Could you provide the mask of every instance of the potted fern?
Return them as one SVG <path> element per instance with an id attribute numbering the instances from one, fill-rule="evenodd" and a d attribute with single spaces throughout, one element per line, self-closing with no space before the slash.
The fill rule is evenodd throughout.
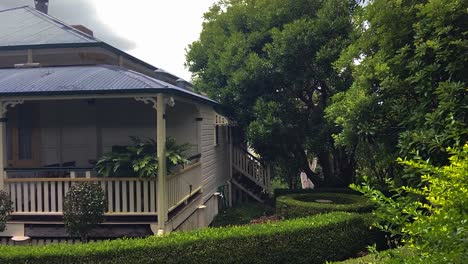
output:
<path id="1" fill-rule="evenodd" d="M 132 141 L 132 145 L 128 146 L 121 146 L 114 148 L 112 152 L 106 154 L 97 161 L 95 168 L 100 175 L 108 177 L 126 177 L 134 175 L 143 178 L 151 178 L 156 176 L 158 171 L 157 151 L 157 145 L 155 141 L 151 139 L 143 140 L 137 137 L 130 137 Z M 167 169 L 169 173 L 178 167 L 188 163 L 188 160 L 185 155 L 191 144 L 178 144 L 174 138 L 168 137 L 166 141 L 166 149 Z"/>

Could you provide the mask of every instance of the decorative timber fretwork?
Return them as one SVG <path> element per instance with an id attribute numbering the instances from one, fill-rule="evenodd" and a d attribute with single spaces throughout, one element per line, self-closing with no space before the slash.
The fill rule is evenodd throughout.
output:
<path id="1" fill-rule="evenodd" d="M 0 110 L 1 112 L 0 111 L 1 116 L 5 116 L 9 108 L 12 108 L 19 104 L 23 104 L 24 102 L 24 100 L 6 100 L 1 102 L 1 106 L 2 106 Z"/>
<path id="2" fill-rule="evenodd" d="M 165 97 L 164 100 L 165 104 L 169 105 L 170 107 L 174 107 L 175 105 L 175 101 L 173 97 Z"/>
<path id="3" fill-rule="evenodd" d="M 151 97 L 137 97 L 133 98 L 137 101 L 140 101 L 146 104 L 152 104 L 152 107 L 155 109 L 153 110 L 157 110 L 157 102 L 155 98 Z"/>
<path id="4" fill-rule="evenodd" d="M 229 125 L 229 121 L 228 118 L 225 117 L 221 115 L 217 114 L 215 114 L 215 125 L 221 126 L 225 126 Z"/>
<path id="5" fill-rule="evenodd" d="M 152 104 L 152 108 L 156 110 L 157 110 L 157 103 L 156 98 L 152 97 L 135 97 L 133 98 L 137 101 L 140 101 L 146 104 Z M 167 97 L 165 98 L 164 99 L 164 103 L 170 106 L 170 107 L 174 107 L 175 105 L 175 101 L 173 97 Z"/>

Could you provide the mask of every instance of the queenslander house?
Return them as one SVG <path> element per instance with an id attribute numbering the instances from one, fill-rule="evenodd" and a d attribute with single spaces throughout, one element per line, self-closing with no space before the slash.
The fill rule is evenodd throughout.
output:
<path id="1" fill-rule="evenodd" d="M 240 199 L 254 199 L 261 202 L 270 188 L 270 168 L 248 152 L 240 129 L 227 117 L 219 103 L 194 91 L 190 83 L 128 54 L 94 37 L 92 31 L 81 25 L 69 25 L 47 14 L 47 6 L 41 6 L 45 1 L 36 1 L 36 8 L 25 6 L 0 11 L 0 189 L 7 192 L 15 205 L 5 231 L 0 233 L 0 241 L 5 244 L 19 237 L 27 239 L 34 244 L 70 240 L 63 226 L 63 200 L 71 185 L 80 182 L 92 182 L 100 185 L 105 193 L 107 202 L 106 221 L 92 232 L 90 239 L 105 239 L 121 237 L 140 237 L 208 226 L 220 208 L 230 206 Z M 167 140 L 188 146 L 185 153 L 186 162 L 167 170 L 166 158 L 158 158 L 158 173 L 150 177 L 139 177 L 130 173 L 123 175 L 102 175 L 95 164 L 106 155 L 133 144 L 135 138 L 157 143 L 156 157 L 165 157 Z"/>

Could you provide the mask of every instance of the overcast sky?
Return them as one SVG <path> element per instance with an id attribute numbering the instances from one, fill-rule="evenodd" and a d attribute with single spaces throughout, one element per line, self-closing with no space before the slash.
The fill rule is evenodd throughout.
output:
<path id="1" fill-rule="evenodd" d="M 189 81 L 191 75 L 184 66 L 185 58 L 185 48 L 192 42 L 198 39 L 203 20 L 202 16 L 216 0 L 49 0 L 49 15 L 56 17 L 68 24 L 81 24 L 93 30 L 96 37 L 145 61 L 157 67 L 162 68 Z M 27 5 L 34 6 L 34 0 L 0 0 L 0 10 L 15 7 Z"/>

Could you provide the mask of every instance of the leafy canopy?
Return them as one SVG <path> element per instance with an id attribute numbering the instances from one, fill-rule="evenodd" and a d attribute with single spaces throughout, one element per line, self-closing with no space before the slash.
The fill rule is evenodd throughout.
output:
<path id="1" fill-rule="evenodd" d="M 316 183 L 321 180 L 310 171 L 307 161 L 308 153 L 321 154 L 323 164 L 333 150 L 329 128 L 323 117 L 323 111 L 333 93 L 346 89 L 350 80 L 348 72 L 336 72 L 332 63 L 339 57 L 340 51 L 349 44 L 349 35 L 352 29 L 351 14 L 355 7 L 354 1 L 342 0 L 227 0 L 218 2 L 205 15 L 205 20 L 199 40 L 191 44 L 187 53 L 187 65 L 193 74 L 195 85 L 198 89 L 225 104 L 242 127 L 246 128 L 248 141 L 263 158 L 281 163 L 283 167 L 290 167 L 296 173 L 303 169 Z M 323 170 L 328 177 L 332 170 L 327 167 Z"/>
<path id="2" fill-rule="evenodd" d="M 356 153 L 358 168 L 361 175 L 373 175 L 382 183 L 386 177 L 394 177 L 402 174 L 395 162 L 397 156 L 411 156 L 416 150 L 421 157 L 430 159 L 437 165 L 447 164 L 446 148 L 450 146 L 462 146 L 468 138 L 468 117 L 467 113 L 468 97 L 466 66 L 468 62 L 466 52 L 468 45 L 466 25 L 468 2 L 461 0 L 416 0 L 412 1 L 390 0 L 374 0 L 357 13 L 354 20 L 357 38 L 343 53 L 336 66 L 340 69 L 352 71 L 354 81 L 349 90 L 334 95 L 332 105 L 326 110 L 328 119 L 334 122 L 340 130 L 334 136 L 336 143 L 347 147 L 348 151 Z"/>

